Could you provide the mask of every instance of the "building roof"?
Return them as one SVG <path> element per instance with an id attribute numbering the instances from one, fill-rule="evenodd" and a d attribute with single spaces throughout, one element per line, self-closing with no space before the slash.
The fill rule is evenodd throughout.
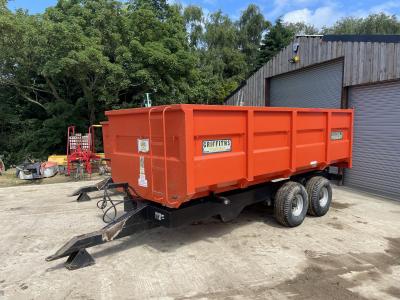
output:
<path id="1" fill-rule="evenodd" d="M 318 47 L 318 51 L 312 51 L 315 55 L 321 49 L 328 56 L 329 52 L 331 57 L 323 60 L 335 59 L 338 56 L 336 52 L 340 52 L 343 57 L 345 53 L 350 54 L 341 43 L 364 43 L 371 42 L 373 45 L 377 43 L 388 44 L 400 43 L 400 35 L 299 35 L 294 38 L 292 44 L 297 40 L 301 40 L 310 41 L 314 46 Z M 283 49 L 275 55 L 275 57 L 270 60 L 257 70 L 256 70 L 240 83 L 238 87 L 225 98 L 226 101 L 246 86 L 248 80 L 257 73 L 263 72 L 263 68 L 265 69 L 268 64 L 275 64 L 275 68 L 279 69 L 272 74 L 267 73 L 262 75 L 274 76 L 283 73 L 278 67 L 274 62 L 274 59 L 279 56 L 289 48 L 291 49 L 289 44 L 289 46 Z M 332 51 L 328 52 L 328 46 L 327 42 L 332 42 L 335 46 L 336 50 L 335 55 Z M 351 85 L 365 83 L 363 82 L 345 82 Z M 304 67 L 303 66 L 293 66 L 292 70 Z M 321 63 L 319 56 L 314 63 Z M 353 47 L 349 47 L 350 52 L 353 52 Z M 386 52 L 387 48 L 393 48 L 388 46 L 384 49 Z M 291 71 L 290 67 L 287 71 Z M 348 70 L 344 72 L 347 74 Z M 308 42 L 304 42 L 306 45 Z"/>

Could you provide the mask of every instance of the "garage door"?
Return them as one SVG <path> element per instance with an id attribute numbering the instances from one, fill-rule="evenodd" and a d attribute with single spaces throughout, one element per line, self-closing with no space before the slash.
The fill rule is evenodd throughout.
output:
<path id="1" fill-rule="evenodd" d="M 353 151 L 353 169 L 346 171 L 345 176 L 345 184 L 356 187 L 375 193 L 391 197 L 400 200 L 400 86 L 400 82 L 395 83 L 380 84 L 361 87 L 352 87 L 349 94 L 350 106 L 355 108 Z"/>
<path id="2" fill-rule="evenodd" d="M 306 107 L 329 108 L 340 108 L 341 99 L 342 81 L 343 63 L 341 60 L 328 63 L 320 64 L 314 67 L 281 75 L 271 78 L 270 85 L 270 102 L 271 106 L 293 107 Z"/>

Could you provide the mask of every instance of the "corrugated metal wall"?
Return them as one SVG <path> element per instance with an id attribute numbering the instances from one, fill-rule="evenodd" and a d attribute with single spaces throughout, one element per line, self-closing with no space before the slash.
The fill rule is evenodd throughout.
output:
<path id="1" fill-rule="evenodd" d="M 289 45 L 246 80 L 246 84 L 227 99 L 226 104 L 235 105 L 239 104 L 239 98 L 243 99 L 246 105 L 264 106 L 265 102 L 265 96 L 264 91 L 265 79 L 285 73 L 342 57 L 344 58 L 344 70 L 343 85 L 347 86 L 363 84 L 400 78 L 400 43 L 357 42 L 327 41 L 329 42 L 322 41 L 322 37 L 298 37 Z M 293 57 L 293 43 L 299 43 L 299 52 L 300 62 L 295 64 L 288 61 Z"/>
<path id="2" fill-rule="evenodd" d="M 341 98 L 343 70 L 343 60 L 326 63 L 319 64 L 314 67 L 307 68 L 303 70 L 288 73 L 275 77 L 271 78 L 270 85 L 270 106 L 296 107 L 341 108 Z"/>
<path id="3" fill-rule="evenodd" d="M 389 83 L 355 87 L 350 88 L 350 106 L 355 108 L 353 152 L 353 169 L 346 170 L 345 177 L 345 184 L 361 188 L 368 191 L 388 196 L 400 200 L 400 174 L 399 176 L 400 165 L 400 82 Z"/>
<path id="4" fill-rule="evenodd" d="M 246 80 L 246 84 L 227 100 L 225 104 L 230 105 L 239 105 L 242 100 L 246 106 L 265 106 L 265 97 L 264 82 L 265 78 L 261 68 L 260 70 L 256 72 Z"/>

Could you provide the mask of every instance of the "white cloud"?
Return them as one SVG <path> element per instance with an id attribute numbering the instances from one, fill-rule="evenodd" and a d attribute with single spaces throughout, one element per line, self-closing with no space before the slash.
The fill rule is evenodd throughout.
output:
<path id="1" fill-rule="evenodd" d="M 335 23 L 335 22 L 344 15 L 340 11 L 335 9 L 335 7 L 329 6 L 324 6 L 318 8 L 314 10 L 311 10 L 307 8 L 290 11 L 283 16 L 283 21 L 290 23 L 302 22 L 316 26 L 318 28 L 325 26 L 329 26 Z"/>
<path id="2" fill-rule="evenodd" d="M 370 8 L 353 10 L 345 9 L 345 6 L 337 2 L 333 1 L 315 9 L 311 9 L 307 6 L 314 0 L 294 0 L 292 3 L 296 2 L 302 8 L 286 12 L 283 16 L 283 21 L 293 23 L 298 22 L 302 22 L 313 25 L 318 28 L 325 26 L 331 26 L 338 20 L 344 17 L 351 16 L 359 18 L 361 17 L 365 17 L 372 13 L 383 13 L 391 15 L 400 8 L 400 1 L 396 1 L 390 0 L 371 7 Z M 280 8 L 283 11 L 289 8 L 288 6 Z"/>
<path id="3" fill-rule="evenodd" d="M 287 13 L 283 16 L 283 21 L 285 22 L 292 23 L 301 22 L 310 23 L 310 21 L 312 13 L 309 9 L 305 8 L 303 9 L 302 9 L 291 11 Z"/>
<path id="4" fill-rule="evenodd" d="M 267 11 L 267 14 L 266 12 L 268 18 L 273 19 L 277 18 L 281 16 L 291 8 L 295 8 L 313 5 L 321 1 L 322 0 L 273 0 L 272 6 L 272 10 Z M 262 1 L 259 3 L 263 3 L 266 1 Z"/>
<path id="5" fill-rule="evenodd" d="M 400 1 L 388 1 L 383 3 L 372 7 L 370 10 L 371 13 L 380 13 L 382 12 L 388 14 L 393 14 L 389 11 L 392 9 L 400 8 Z"/>

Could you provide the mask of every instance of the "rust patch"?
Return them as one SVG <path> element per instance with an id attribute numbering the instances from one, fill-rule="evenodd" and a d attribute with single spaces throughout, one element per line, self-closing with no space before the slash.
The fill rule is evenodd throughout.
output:
<path id="1" fill-rule="evenodd" d="M 125 225 L 126 221 L 126 220 L 123 222 L 121 222 L 116 224 L 112 226 L 104 232 L 102 234 L 102 240 L 108 242 L 108 241 L 112 241 L 122 230 Z"/>

